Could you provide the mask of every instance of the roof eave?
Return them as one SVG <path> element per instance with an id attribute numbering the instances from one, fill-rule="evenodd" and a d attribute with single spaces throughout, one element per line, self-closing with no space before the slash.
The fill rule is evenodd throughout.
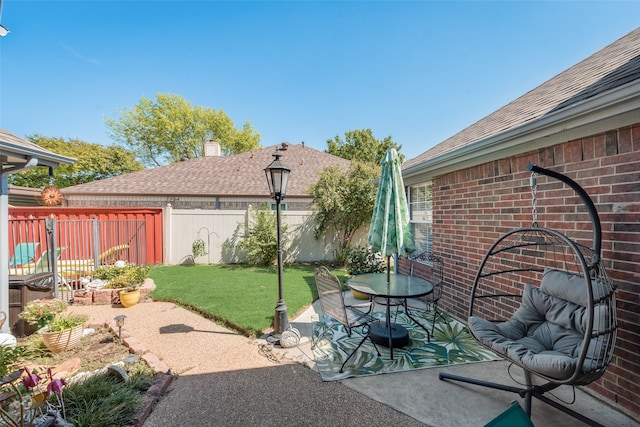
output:
<path id="1" fill-rule="evenodd" d="M 9 156 L 21 158 L 26 162 L 31 158 L 38 158 L 38 166 L 44 166 L 57 167 L 63 164 L 73 164 L 76 160 L 76 159 L 39 150 L 33 149 L 16 144 L 14 144 L 4 141 L 0 141 L 0 149 L 2 153 Z"/>
<path id="2" fill-rule="evenodd" d="M 524 151 L 542 148 L 605 131 L 609 129 L 630 125 L 638 122 L 640 107 L 640 79 L 575 104 L 537 119 L 437 156 L 402 170 L 405 184 L 413 184 L 434 176 L 467 167 L 483 163 L 492 159 L 500 158 Z"/>

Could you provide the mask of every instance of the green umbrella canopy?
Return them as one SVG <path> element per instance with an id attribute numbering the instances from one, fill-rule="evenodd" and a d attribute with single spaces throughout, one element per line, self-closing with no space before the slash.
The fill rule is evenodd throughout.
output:
<path id="1" fill-rule="evenodd" d="M 382 168 L 372 219 L 367 241 L 371 244 L 373 252 L 379 252 L 384 256 L 389 256 L 395 253 L 405 256 L 415 251 L 415 246 L 409 223 L 409 213 L 401 171 L 400 159 L 395 149 L 389 148 L 381 162 Z"/>

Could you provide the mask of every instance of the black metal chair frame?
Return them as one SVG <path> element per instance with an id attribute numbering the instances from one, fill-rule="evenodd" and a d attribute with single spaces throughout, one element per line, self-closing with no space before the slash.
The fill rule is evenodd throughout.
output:
<path id="1" fill-rule="evenodd" d="M 369 335 L 370 323 L 379 320 L 370 315 L 373 306 L 373 302 L 364 303 L 357 306 L 345 305 L 342 286 L 337 276 L 330 272 L 326 267 L 322 266 L 315 270 L 315 281 L 323 313 L 343 325 L 346 329 L 349 336 L 351 336 L 353 330 L 363 337 L 357 346 L 349 355 L 340 368 L 340 372 L 342 373 L 346 364 L 367 339 L 373 344 L 378 356 L 382 355 L 378 348 Z M 362 308 L 368 308 L 364 312 Z M 362 332 L 357 332 L 359 328 Z"/>
<path id="2" fill-rule="evenodd" d="M 524 370 L 525 383 L 523 388 L 445 373 L 439 373 L 440 380 L 452 380 L 515 393 L 524 399 L 525 412 L 531 418 L 531 401 L 535 398 L 589 425 L 596 426 L 600 424 L 544 395 L 548 392 L 562 385 L 578 386 L 588 384 L 601 377 L 612 358 L 617 328 L 615 292 L 615 286 L 606 273 L 601 261 L 601 226 L 596 209 L 586 192 L 570 178 L 555 172 L 534 166 L 529 166 L 532 172 L 543 174 L 559 180 L 568 185 L 578 194 L 587 208 L 593 227 L 593 248 L 578 244 L 556 230 L 538 227 L 534 218 L 534 226 L 512 230 L 498 239 L 485 255 L 477 272 L 471 294 L 469 313 L 469 326 L 474 338 L 487 348 L 495 351 L 508 345 L 522 345 L 527 352 L 534 355 L 531 359 L 512 357 L 498 351 L 501 356 Z M 517 302 L 523 299 L 525 284 L 529 286 L 529 294 L 538 293 L 544 298 L 550 298 L 552 310 L 562 303 L 565 307 L 575 307 L 575 314 L 584 313 L 575 334 L 583 335 L 573 353 L 578 355 L 568 359 L 572 362 L 561 375 L 549 373 L 548 366 L 532 361 L 540 354 L 533 350 L 529 350 L 522 341 L 510 341 L 498 333 L 500 342 L 495 340 L 496 334 L 488 335 L 487 329 L 474 330 L 474 326 L 490 324 L 505 325 L 514 311 L 519 308 Z M 558 281 L 553 282 L 567 298 L 560 298 L 556 295 L 548 296 L 551 288 L 535 288 L 535 283 L 541 283 L 546 266 L 574 279 L 579 286 L 561 288 Z M 567 295 L 575 293 L 577 289 L 586 302 L 577 304 Z M 534 383 L 533 376 L 542 380 Z M 514 292 L 504 290 L 516 288 Z"/>
<path id="3" fill-rule="evenodd" d="M 414 267 L 415 263 L 424 262 L 431 264 L 431 275 L 430 279 L 433 285 L 433 291 L 429 294 L 418 299 L 425 303 L 425 309 L 410 306 L 407 299 L 404 299 L 402 303 L 406 311 L 407 316 L 424 329 L 427 333 L 429 342 L 434 333 L 436 320 L 440 317 L 443 317 L 443 312 L 438 309 L 438 305 L 442 295 L 444 283 L 444 263 L 442 259 L 431 252 L 425 253 L 415 254 L 409 257 L 410 263 L 410 276 L 414 276 L 415 271 Z M 416 310 L 423 310 L 427 312 L 432 312 L 431 327 L 430 331 L 411 315 L 411 309 Z"/>

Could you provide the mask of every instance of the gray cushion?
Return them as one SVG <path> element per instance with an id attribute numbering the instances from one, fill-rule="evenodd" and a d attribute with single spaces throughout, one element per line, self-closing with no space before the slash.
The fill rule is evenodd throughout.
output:
<path id="1" fill-rule="evenodd" d="M 579 294 L 585 294 L 584 279 L 568 273 L 550 269 L 544 273 L 543 284 L 540 289 L 530 285 L 525 285 L 521 306 L 517 309 L 512 318 L 505 322 L 495 323 L 473 316 L 469 317 L 469 328 L 477 339 L 498 353 L 530 370 L 558 380 L 569 379 L 575 371 L 587 324 L 586 299 Z M 594 338 L 591 343 L 582 370 L 588 371 L 596 368 L 599 359 L 606 349 Z M 605 306 L 596 305 L 594 311 L 594 330 L 608 327 Z"/>

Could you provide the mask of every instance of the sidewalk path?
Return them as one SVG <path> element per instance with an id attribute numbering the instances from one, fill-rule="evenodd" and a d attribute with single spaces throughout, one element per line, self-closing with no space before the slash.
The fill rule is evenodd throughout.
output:
<path id="1" fill-rule="evenodd" d="M 337 382 L 323 382 L 317 373 L 305 366 L 285 359 L 277 360 L 279 356 L 275 351 L 276 357 L 266 357 L 261 349 L 262 340 L 250 340 L 172 303 L 148 302 L 125 308 L 107 305 L 87 306 L 71 306 L 70 311 L 87 314 L 92 324 L 112 323 L 116 315 L 126 314 L 122 337 L 135 337 L 141 344 L 141 352 L 153 353 L 170 368 L 175 377 L 165 394 L 145 422 L 145 427 L 205 426 L 328 426 L 349 425 L 386 426 L 390 425 L 425 426 L 416 420 Z"/>

